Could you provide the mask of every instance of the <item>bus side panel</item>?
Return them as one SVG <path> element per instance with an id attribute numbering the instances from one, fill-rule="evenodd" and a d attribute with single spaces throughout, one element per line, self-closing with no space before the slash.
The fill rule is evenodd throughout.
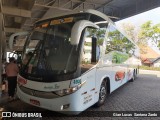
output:
<path id="1" fill-rule="evenodd" d="M 112 92 L 127 82 L 127 74 L 126 76 L 127 70 L 127 66 L 117 65 L 112 65 L 108 66 L 100 67 L 97 68 L 96 77 L 96 90 L 97 94 L 95 94 L 95 102 L 97 102 L 99 98 L 99 93 L 101 84 L 104 79 L 104 78 L 108 77 L 110 80 L 110 92 Z M 120 77 L 121 74 L 122 78 L 117 80 L 116 81 L 116 76 L 118 73 Z"/>
<path id="2" fill-rule="evenodd" d="M 99 93 L 101 84 L 104 79 L 104 78 L 109 77 L 111 80 L 112 78 L 113 74 L 112 76 L 112 66 L 107 66 L 109 67 L 97 67 L 96 76 L 96 86 L 95 97 L 95 101 L 96 103 L 99 99 Z M 112 89 L 111 86 L 110 88 Z M 109 81 L 111 82 L 113 81 Z M 113 83 L 109 83 L 111 84 Z"/>
<path id="3" fill-rule="evenodd" d="M 82 82 L 85 81 L 86 81 L 86 82 L 81 89 L 81 93 L 82 92 L 80 96 L 81 96 L 83 100 L 82 100 L 83 102 L 82 103 L 83 109 L 86 109 L 91 106 L 95 103 L 94 99 L 95 89 L 95 80 L 96 68 L 94 68 L 90 70 L 85 73 L 81 76 L 82 80 Z"/>
<path id="4" fill-rule="evenodd" d="M 118 83 L 117 88 L 114 89 L 116 89 L 124 84 L 128 81 L 128 66 L 122 63 L 123 64 L 118 64 L 114 66 L 113 67 L 114 71 L 115 69 L 115 76 L 114 81 L 116 81 L 117 85 Z"/>

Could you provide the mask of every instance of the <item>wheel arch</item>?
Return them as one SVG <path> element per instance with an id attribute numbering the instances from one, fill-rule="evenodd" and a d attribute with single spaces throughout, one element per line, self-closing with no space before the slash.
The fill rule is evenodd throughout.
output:
<path id="1" fill-rule="evenodd" d="M 110 78 L 107 76 L 106 76 L 102 78 L 100 82 L 99 94 L 98 95 L 98 100 L 95 104 L 96 107 L 98 107 L 104 104 L 106 99 L 106 97 L 109 93 L 110 95 Z M 105 100 L 101 101 L 100 97 L 101 99 L 100 95 L 101 89 L 101 85 L 105 82 L 106 83 L 105 88 L 106 86 L 106 91 Z"/>
<path id="2" fill-rule="evenodd" d="M 105 77 L 104 80 L 106 81 L 107 85 L 107 94 L 110 94 L 110 78 L 109 77 Z"/>

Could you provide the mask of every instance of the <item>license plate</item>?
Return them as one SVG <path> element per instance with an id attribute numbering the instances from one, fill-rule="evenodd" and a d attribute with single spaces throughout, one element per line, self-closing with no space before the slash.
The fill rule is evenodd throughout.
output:
<path id="1" fill-rule="evenodd" d="M 38 100 L 30 99 L 30 103 L 35 105 L 40 106 L 40 102 Z"/>

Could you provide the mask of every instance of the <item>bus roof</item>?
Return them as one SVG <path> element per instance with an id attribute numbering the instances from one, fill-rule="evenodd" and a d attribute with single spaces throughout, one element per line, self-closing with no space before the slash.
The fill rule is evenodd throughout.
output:
<path id="1" fill-rule="evenodd" d="M 87 10 L 76 12 L 75 11 L 62 14 L 57 15 L 50 17 L 41 19 L 36 22 L 36 23 L 42 21 L 54 18 L 63 16 L 68 15 L 76 14 L 83 13 L 89 13 L 100 17 L 109 22 L 112 22 L 112 25 L 113 24 L 115 23 L 113 22 L 112 21 L 109 17 L 110 16 L 108 16 L 101 12 L 96 10 L 91 9 L 87 9 Z"/>
<path id="2" fill-rule="evenodd" d="M 89 13 L 97 16 L 102 18 L 106 21 L 112 24 L 113 25 L 125 36 L 134 44 L 135 44 L 136 47 L 138 47 L 136 43 L 124 32 L 117 27 L 116 26 L 114 22 L 109 18 L 110 17 L 105 14 L 99 11 L 92 9 L 87 9 L 87 10 L 76 12 L 74 11 L 62 14 L 57 15 L 50 17 L 42 19 L 37 21 L 36 23 L 39 22 L 47 20 L 58 17 L 69 15 L 76 14 L 85 13 Z"/>

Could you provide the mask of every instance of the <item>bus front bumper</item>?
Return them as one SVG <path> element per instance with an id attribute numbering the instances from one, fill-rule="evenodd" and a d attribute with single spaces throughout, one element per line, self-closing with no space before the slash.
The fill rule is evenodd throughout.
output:
<path id="1" fill-rule="evenodd" d="M 81 106 L 80 103 L 81 103 L 79 98 L 75 96 L 77 95 L 79 91 L 76 92 L 69 95 L 57 98 L 52 99 L 40 98 L 33 96 L 27 94 L 22 91 L 21 90 L 18 86 L 17 88 L 17 94 L 20 99 L 21 100 L 31 105 L 36 106 L 42 108 L 43 108 L 54 111 L 59 112 L 66 114 L 78 114 L 83 111 Z"/>

